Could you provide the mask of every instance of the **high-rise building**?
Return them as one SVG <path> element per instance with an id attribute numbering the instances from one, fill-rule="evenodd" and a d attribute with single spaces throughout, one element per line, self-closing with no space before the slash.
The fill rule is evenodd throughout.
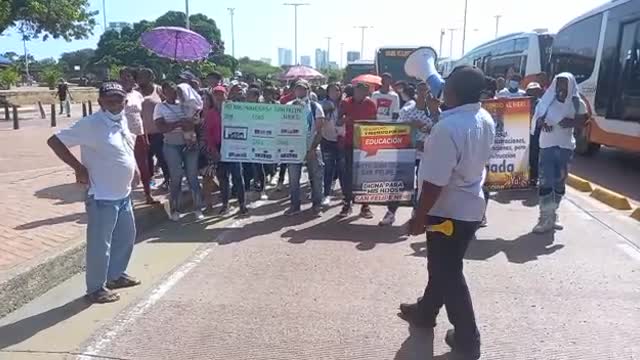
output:
<path id="1" fill-rule="evenodd" d="M 328 61 L 327 54 L 326 50 L 319 49 L 315 49 L 315 65 L 316 69 L 323 69 L 327 68 L 328 64 Z"/>
<path id="2" fill-rule="evenodd" d="M 301 65 L 310 67 L 311 65 L 311 57 L 309 56 L 304 55 L 300 57 L 300 63 Z"/>
<path id="3" fill-rule="evenodd" d="M 278 64 L 279 66 L 288 65 L 293 65 L 292 58 L 292 52 L 290 49 L 282 48 L 278 48 Z"/>
<path id="4" fill-rule="evenodd" d="M 347 63 L 353 62 L 357 60 L 360 60 L 360 51 L 347 51 Z"/>
<path id="5" fill-rule="evenodd" d="M 272 59 L 270 58 L 262 57 L 264 58 L 260 58 L 260 61 L 265 63 L 271 65 L 272 61 Z"/>
<path id="6" fill-rule="evenodd" d="M 334 61 L 330 61 L 329 64 L 329 68 L 332 69 L 339 69 L 339 67 L 338 63 Z"/>
<path id="7" fill-rule="evenodd" d="M 120 32 L 125 28 L 132 28 L 132 27 L 131 23 L 125 22 L 109 22 L 106 31 L 113 30 Z"/>

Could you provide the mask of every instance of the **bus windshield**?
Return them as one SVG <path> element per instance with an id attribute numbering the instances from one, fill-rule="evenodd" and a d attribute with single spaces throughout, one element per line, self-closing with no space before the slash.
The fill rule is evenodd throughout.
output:
<path id="1" fill-rule="evenodd" d="M 376 65 L 378 74 L 390 73 L 392 76 L 394 81 L 415 81 L 416 79 L 408 76 L 405 71 L 404 67 L 406 60 L 413 51 L 418 48 L 382 48 L 378 50 L 376 57 Z"/>
<path id="2" fill-rule="evenodd" d="M 356 77 L 363 74 L 375 74 L 375 64 L 372 62 L 361 62 L 357 63 L 351 63 L 347 65 L 345 70 L 344 77 L 344 83 L 349 83 Z"/>

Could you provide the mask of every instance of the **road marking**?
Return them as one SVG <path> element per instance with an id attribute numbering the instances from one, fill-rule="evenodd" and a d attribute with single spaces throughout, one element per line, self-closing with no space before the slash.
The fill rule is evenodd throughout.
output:
<path id="1" fill-rule="evenodd" d="M 616 245 L 621 249 L 628 255 L 635 260 L 639 261 L 640 263 L 640 250 L 628 244 L 623 243 Z"/>
<path id="2" fill-rule="evenodd" d="M 78 360 L 92 360 L 102 352 L 121 332 L 132 324 L 164 296 L 183 278 L 199 264 L 213 251 L 213 247 L 207 247 L 197 252 L 191 259 L 176 270 L 163 282 L 154 289 L 147 298 L 140 302 L 125 314 L 113 325 L 107 329 L 102 336 L 97 339 L 85 348 L 84 354 L 77 357 Z M 232 229 L 239 228 L 242 224 L 244 220 L 236 220 L 226 227 Z M 222 240 L 231 231 L 224 231 L 218 236 L 218 240 Z"/>

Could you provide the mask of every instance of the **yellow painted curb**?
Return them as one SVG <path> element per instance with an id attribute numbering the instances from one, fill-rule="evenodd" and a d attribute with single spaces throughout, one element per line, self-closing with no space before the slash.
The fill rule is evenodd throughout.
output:
<path id="1" fill-rule="evenodd" d="M 619 194 L 612 191 L 600 188 L 595 188 L 591 195 L 594 198 L 616 209 L 621 210 L 631 210 L 632 208 L 627 198 Z"/>
<path id="2" fill-rule="evenodd" d="M 640 208 L 637 208 L 630 216 L 634 219 L 640 221 Z"/>
<path id="3" fill-rule="evenodd" d="M 590 182 L 584 179 L 574 175 L 570 174 L 569 173 L 567 180 L 567 184 L 572 187 L 582 192 L 591 192 L 594 190 Z"/>

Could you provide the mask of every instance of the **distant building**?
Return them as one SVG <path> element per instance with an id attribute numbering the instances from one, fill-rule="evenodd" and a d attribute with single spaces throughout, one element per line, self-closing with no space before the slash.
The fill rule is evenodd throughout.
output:
<path id="1" fill-rule="evenodd" d="M 119 32 L 120 32 L 125 28 L 132 28 L 132 24 L 127 22 L 109 22 L 106 30 L 109 31 L 109 30 L 113 30 Z"/>
<path id="2" fill-rule="evenodd" d="M 272 59 L 270 58 L 260 58 L 260 61 L 268 64 L 271 65 L 272 61 Z"/>
<path id="3" fill-rule="evenodd" d="M 311 65 L 311 58 L 312 57 L 303 55 L 303 56 L 300 57 L 300 64 L 306 66 L 310 67 Z"/>
<path id="4" fill-rule="evenodd" d="M 323 69 L 327 68 L 328 62 L 327 54 L 326 50 L 319 49 L 315 49 L 315 68 L 318 69 Z"/>
<path id="5" fill-rule="evenodd" d="M 279 66 L 288 65 L 293 65 L 292 56 L 292 52 L 290 49 L 282 48 L 278 48 L 278 64 Z"/>
<path id="6" fill-rule="evenodd" d="M 339 67 L 338 63 L 334 61 L 330 61 L 329 64 L 329 68 L 332 69 L 339 69 Z"/>
<path id="7" fill-rule="evenodd" d="M 350 63 L 359 60 L 361 56 L 360 52 L 356 51 L 348 51 L 347 54 L 347 62 Z"/>

